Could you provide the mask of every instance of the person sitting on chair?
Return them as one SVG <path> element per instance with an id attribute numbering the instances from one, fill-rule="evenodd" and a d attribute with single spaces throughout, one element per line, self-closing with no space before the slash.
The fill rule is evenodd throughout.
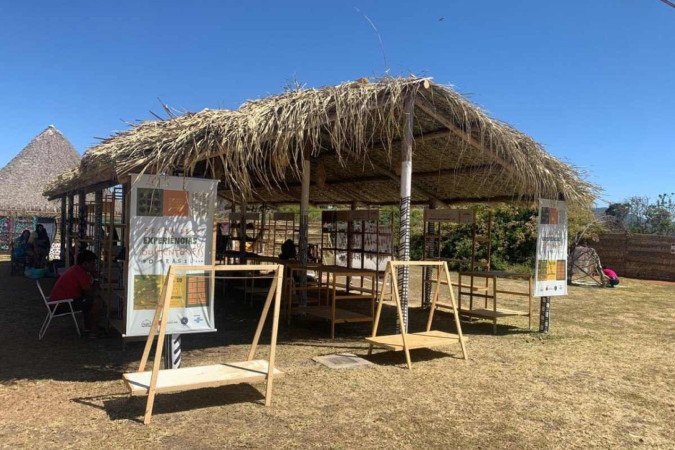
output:
<path id="1" fill-rule="evenodd" d="M 48 258 L 51 246 L 48 234 L 46 230 L 42 224 L 36 224 L 35 234 L 32 236 L 33 252 L 34 250 L 33 265 L 35 267 L 43 267 L 46 259 Z"/>
<path id="2" fill-rule="evenodd" d="M 606 267 L 602 269 L 603 274 L 609 279 L 609 287 L 614 287 L 619 284 L 619 280 L 618 276 L 614 270 L 608 267 Z"/>
<path id="3" fill-rule="evenodd" d="M 15 239 L 12 245 L 12 259 L 18 260 L 26 257 L 28 249 L 28 244 L 31 232 L 27 229 L 24 229 L 21 235 Z"/>
<path id="4" fill-rule="evenodd" d="M 279 255 L 279 259 L 284 260 L 293 260 L 297 259 L 297 257 L 295 245 L 292 239 L 287 239 L 281 246 L 281 252 Z"/>
<path id="5" fill-rule="evenodd" d="M 72 266 L 61 275 L 56 282 L 50 294 L 50 301 L 54 301 L 68 299 L 73 299 L 72 305 L 75 310 L 82 310 L 84 317 L 84 332 L 91 331 L 93 336 L 94 329 L 97 325 L 96 320 L 101 309 L 102 302 L 100 297 L 97 293 L 97 283 L 95 283 L 93 275 L 95 274 L 97 257 L 92 251 L 84 250 L 78 255 L 77 264 Z"/>

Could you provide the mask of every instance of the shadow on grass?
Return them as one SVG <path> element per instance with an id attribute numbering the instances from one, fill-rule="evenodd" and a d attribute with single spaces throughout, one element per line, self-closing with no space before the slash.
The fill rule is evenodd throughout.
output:
<path id="1" fill-rule="evenodd" d="M 402 366 L 406 368 L 405 352 L 401 351 L 394 351 L 383 349 L 379 349 L 375 348 L 372 355 L 359 355 L 363 358 L 377 365 L 390 366 Z M 413 368 L 416 362 L 424 362 L 444 358 L 459 359 L 463 359 L 458 343 L 456 349 L 452 348 L 449 352 L 445 352 L 432 349 L 423 348 L 410 350 L 410 355 Z"/>
<path id="2" fill-rule="evenodd" d="M 0 354 L 3 369 L 0 373 L 0 384 L 10 384 L 20 380 L 33 380 L 46 379 L 85 382 L 111 381 L 120 379 L 122 373 L 135 368 L 140 359 L 145 341 L 123 343 L 116 333 L 112 338 L 95 340 L 79 339 L 68 317 L 55 320 L 42 341 L 37 341 L 37 333 L 45 315 L 45 307 L 41 301 L 34 281 L 23 277 L 9 277 L 8 263 L 0 263 L 0 339 L 3 343 Z M 217 332 L 183 336 L 182 348 L 186 352 L 250 345 L 262 308 L 261 302 L 247 303 L 237 290 L 218 290 L 220 296 L 216 298 L 215 307 Z M 367 348 L 363 338 L 372 334 L 372 323 L 350 323 L 336 325 L 336 340 L 329 339 L 330 324 L 326 321 L 295 317 L 289 326 L 281 319 L 278 340 L 279 345 L 317 348 L 316 354 L 325 354 L 329 350 L 365 353 Z M 396 333 L 397 314 L 394 305 L 384 304 L 378 334 L 383 335 Z M 456 333 L 452 314 L 438 310 L 431 329 Z M 425 330 L 428 312 L 419 308 L 410 308 L 410 332 Z M 463 330 L 466 335 L 492 335 L 492 323 L 486 322 L 463 323 Z M 498 324 L 498 335 L 529 333 L 524 329 Z M 269 317 L 259 343 L 265 347 L 270 341 L 271 321 Z M 47 291 L 51 291 L 54 279 L 45 279 L 40 282 Z M 369 301 L 360 306 L 370 313 Z M 392 361 L 399 361 L 396 355 Z"/>
<path id="3" fill-rule="evenodd" d="M 264 408 L 264 395 L 253 386 L 246 384 L 237 384 L 213 388 L 206 388 L 176 393 L 157 394 L 153 408 L 153 417 L 159 415 L 243 403 L 256 403 Z M 121 393 L 97 396 L 74 398 L 70 401 L 94 408 L 105 411 L 111 420 L 128 420 L 142 423 L 147 400 L 147 396 L 132 397 L 127 393 Z"/>

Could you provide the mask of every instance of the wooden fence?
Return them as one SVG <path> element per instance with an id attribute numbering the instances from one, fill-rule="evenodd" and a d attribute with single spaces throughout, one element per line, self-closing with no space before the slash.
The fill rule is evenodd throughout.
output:
<path id="1" fill-rule="evenodd" d="M 602 265 L 613 268 L 619 275 L 631 278 L 675 281 L 675 236 L 642 235 L 636 234 L 605 234 L 600 236 L 599 242 L 593 244 L 600 258 Z"/>

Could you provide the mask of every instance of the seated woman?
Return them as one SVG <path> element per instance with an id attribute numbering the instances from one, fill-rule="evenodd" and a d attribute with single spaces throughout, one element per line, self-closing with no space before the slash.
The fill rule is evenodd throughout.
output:
<path id="1" fill-rule="evenodd" d="M 46 230 L 42 224 L 37 224 L 35 231 L 36 234 L 33 241 L 33 248 L 34 252 L 33 265 L 35 267 L 43 267 L 47 258 L 49 255 L 51 244 Z"/>
<path id="2" fill-rule="evenodd" d="M 72 266 L 61 275 L 56 282 L 51 292 L 49 301 L 56 301 L 66 299 L 73 299 L 72 307 L 76 310 L 80 310 L 84 312 L 85 332 L 93 332 L 92 337 L 96 336 L 95 331 L 102 331 L 97 329 L 98 325 L 97 320 L 102 307 L 102 300 L 98 292 L 99 285 L 94 279 L 96 271 L 96 266 L 97 256 L 91 251 L 84 250 L 78 255 L 77 264 Z"/>
<path id="3" fill-rule="evenodd" d="M 28 244 L 31 232 L 27 229 L 24 229 L 20 236 L 15 239 L 12 245 L 12 260 L 18 260 L 25 259 L 27 255 L 28 251 Z"/>

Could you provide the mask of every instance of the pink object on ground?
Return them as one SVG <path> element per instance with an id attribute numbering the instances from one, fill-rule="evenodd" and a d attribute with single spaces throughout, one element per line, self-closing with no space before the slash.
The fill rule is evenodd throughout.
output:
<path id="1" fill-rule="evenodd" d="M 618 278 L 617 274 L 612 269 L 608 268 L 604 268 L 603 271 L 604 274 L 608 277 L 613 279 L 614 278 Z"/>

